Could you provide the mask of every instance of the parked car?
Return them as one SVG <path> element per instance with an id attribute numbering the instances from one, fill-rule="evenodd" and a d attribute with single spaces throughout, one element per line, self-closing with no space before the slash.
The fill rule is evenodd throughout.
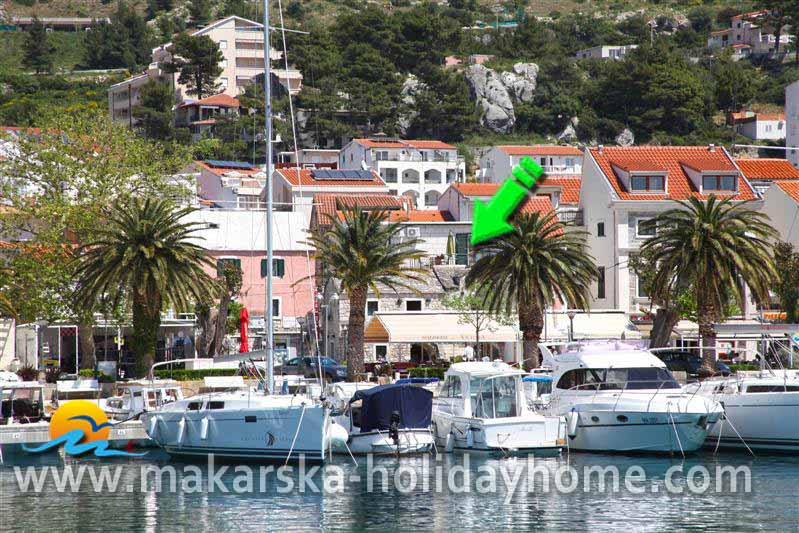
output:
<path id="1" fill-rule="evenodd" d="M 656 354 L 666 365 L 670 371 L 680 371 L 685 372 L 690 376 L 697 376 L 701 363 L 701 358 L 694 353 L 683 350 L 664 351 L 656 352 Z M 724 362 L 716 361 L 716 373 L 723 376 L 728 376 L 732 373 L 730 368 Z"/>
<path id="2" fill-rule="evenodd" d="M 276 367 L 275 372 L 280 375 L 299 375 L 310 378 L 318 377 L 317 363 L 318 359 L 315 357 L 307 356 L 305 357 L 299 357 L 288 360 L 285 364 Z M 334 382 L 346 380 L 347 372 L 346 366 L 338 364 L 334 359 L 322 356 L 321 361 L 323 375 L 326 381 Z"/>

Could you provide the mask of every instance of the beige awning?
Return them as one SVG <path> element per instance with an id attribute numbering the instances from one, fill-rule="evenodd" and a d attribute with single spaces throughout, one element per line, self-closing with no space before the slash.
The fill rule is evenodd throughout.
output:
<path id="1" fill-rule="evenodd" d="M 429 312 L 375 313 L 365 328 L 365 342 L 376 343 L 431 343 L 435 342 L 446 343 L 476 343 L 476 328 L 464 320 L 459 312 L 437 311 Z M 480 342 L 516 342 L 519 337 L 515 327 L 500 324 L 489 318 L 480 331 Z"/>

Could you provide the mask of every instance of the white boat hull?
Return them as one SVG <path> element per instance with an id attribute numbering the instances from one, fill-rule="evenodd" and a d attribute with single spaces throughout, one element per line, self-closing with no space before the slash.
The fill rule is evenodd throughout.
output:
<path id="1" fill-rule="evenodd" d="M 433 428 L 436 444 L 441 450 L 457 452 L 479 451 L 507 455 L 534 454 L 558 454 L 565 444 L 565 423 L 561 417 L 537 415 L 494 419 L 483 419 L 452 416 L 446 413 L 433 411 Z"/>
<path id="2" fill-rule="evenodd" d="M 320 405 L 294 405 L 282 407 L 187 411 L 166 411 L 146 412 L 141 417 L 150 438 L 171 455 L 184 456 L 206 456 L 212 454 L 218 457 L 231 459 L 292 460 L 304 459 L 323 462 L 327 445 L 328 411 Z"/>
<path id="3" fill-rule="evenodd" d="M 368 454 L 385 455 L 410 455 L 424 453 L 429 453 L 434 450 L 435 444 L 432 433 L 426 429 L 399 429 L 398 434 L 398 442 L 396 443 L 390 437 L 387 431 L 375 431 L 363 433 L 350 433 L 347 444 L 349 451 L 343 445 L 333 446 L 333 452 L 345 454 L 350 453 L 358 455 Z"/>
<path id="4" fill-rule="evenodd" d="M 597 410 L 589 408 L 569 415 L 578 417 L 574 435 L 569 437 L 569 446 L 570 450 L 600 452 L 665 452 L 669 453 L 692 452 L 701 447 L 707 435 L 710 423 L 706 414 L 688 413 L 666 413 L 608 410 Z"/>
<path id="5" fill-rule="evenodd" d="M 717 445 L 721 448 L 746 449 L 746 445 L 753 450 L 780 452 L 792 452 L 799 451 L 799 393 L 758 393 L 754 394 L 717 394 L 712 397 L 723 404 L 725 416 L 711 427 L 705 445 L 714 449 Z"/>

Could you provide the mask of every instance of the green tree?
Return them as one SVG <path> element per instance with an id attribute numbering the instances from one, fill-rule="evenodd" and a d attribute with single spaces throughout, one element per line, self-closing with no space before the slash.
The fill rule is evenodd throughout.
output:
<path id="1" fill-rule="evenodd" d="M 726 111 L 727 118 L 732 111 L 736 111 L 748 103 L 757 95 L 757 71 L 745 62 L 733 61 L 729 54 L 724 54 L 713 62 L 711 73 L 715 81 L 715 100 L 717 108 Z"/>
<path id="2" fill-rule="evenodd" d="M 174 7 L 174 0 L 147 0 L 147 10 L 148 18 L 151 19 L 155 18 L 159 13 L 171 11 Z"/>
<path id="3" fill-rule="evenodd" d="M 347 366 L 350 381 L 359 379 L 364 370 L 364 326 L 367 294 L 370 290 L 379 297 L 380 293 L 379 284 L 394 290 L 403 287 L 412 291 L 409 281 L 419 280 L 420 269 L 407 266 L 409 262 L 420 259 L 425 255 L 416 249 L 417 239 L 399 241 L 400 223 L 387 223 L 387 214 L 381 211 L 367 211 L 358 207 L 344 212 L 343 221 L 335 217 L 326 225 L 312 231 L 307 242 L 316 249 L 317 262 L 322 265 L 324 279 L 334 278 L 339 281 L 350 302 L 347 342 Z"/>
<path id="4" fill-rule="evenodd" d="M 187 86 L 189 95 L 195 95 L 199 99 L 217 92 L 220 86 L 216 80 L 223 70 L 219 65 L 224 58 L 217 44 L 209 36 L 194 36 L 184 33 L 176 37 L 171 50 L 172 60 L 167 67 L 171 72 L 179 72 L 178 82 Z"/>
<path id="5" fill-rule="evenodd" d="M 458 323 L 472 327 L 475 331 L 476 351 L 477 360 L 481 360 L 482 352 L 480 341 L 481 332 L 495 332 L 498 325 L 512 325 L 513 321 L 506 314 L 499 314 L 487 308 L 485 304 L 485 299 L 470 292 L 465 292 L 448 296 L 442 302 L 445 308 L 458 312 Z"/>
<path id="6" fill-rule="evenodd" d="M 196 25 L 206 25 L 213 18 L 213 5 L 211 0 L 190 0 L 188 7 L 192 22 Z"/>
<path id="7" fill-rule="evenodd" d="M 132 70 L 150 63 L 152 50 L 154 44 L 152 31 L 142 16 L 124 2 L 119 2 L 116 9 L 110 18 L 110 23 L 102 22 L 95 22 L 85 36 L 86 44 L 86 56 L 84 61 L 87 67 L 99 69 L 118 68 L 126 68 Z"/>
<path id="8" fill-rule="evenodd" d="M 711 375 L 715 368 L 715 336 L 714 323 L 722 317 L 723 310 L 732 296 L 741 308 L 745 305 L 744 284 L 748 284 L 757 303 L 768 302 L 769 289 L 777 277 L 772 247 L 769 241 L 777 238 L 777 233 L 768 223 L 765 215 L 734 202 L 730 197 L 719 200 L 714 194 L 704 201 L 692 197 L 686 202 L 679 202 L 680 206 L 660 214 L 654 220 L 659 232 L 641 247 L 643 253 L 651 252 L 652 263 L 658 265 L 652 283 L 658 290 L 666 292 L 687 284 L 692 287 L 697 307 L 699 333 L 704 347 L 714 348 L 703 352 L 703 361 L 700 373 L 705 376 Z"/>
<path id="9" fill-rule="evenodd" d="M 145 376 L 153 364 L 162 312 L 167 305 L 186 310 L 195 302 L 205 300 L 215 287 L 213 281 L 202 268 L 210 262 L 203 249 L 193 241 L 195 233 L 201 229 L 201 224 L 182 222 L 182 218 L 190 214 L 194 209 L 189 207 L 177 208 L 171 201 L 135 198 L 130 203 L 117 205 L 106 212 L 104 226 L 98 230 L 95 238 L 80 248 L 76 262 L 77 300 L 89 305 L 101 298 L 106 298 L 117 305 L 125 299 L 131 302 L 134 334 L 133 346 L 138 376 Z"/>
<path id="10" fill-rule="evenodd" d="M 557 301 L 563 302 L 570 308 L 586 308 L 588 304 L 588 293 L 591 281 L 597 276 L 593 258 L 585 251 L 585 233 L 574 229 L 559 221 L 554 211 L 544 214 L 535 213 L 517 217 L 514 222 L 514 231 L 479 247 L 481 258 L 472 266 L 466 280 L 468 286 L 479 293 L 485 295 L 487 308 L 493 312 L 511 314 L 515 310 L 523 336 L 524 365 L 539 366 L 538 345 L 544 324 L 544 312 L 547 306 L 552 306 Z"/>
<path id="11" fill-rule="evenodd" d="M 23 63 L 26 67 L 34 69 L 37 74 L 51 71 L 53 64 L 53 55 L 55 52 L 55 48 L 51 43 L 45 28 L 41 23 L 38 18 L 34 17 L 33 24 L 27 32 L 24 43 L 24 50 Z"/>
<path id="12" fill-rule="evenodd" d="M 147 139 L 166 140 L 174 138 L 174 116 L 172 109 L 174 99 L 172 89 L 168 83 L 159 83 L 151 81 L 141 89 L 139 104 L 133 110 L 134 117 L 138 119 L 138 125 Z"/>
<path id="13" fill-rule="evenodd" d="M 100 302 L 76 301 L 74 297 L 74 275 L 72 264 L 75 247 L 91 241 L 104 223 L 103 210 L 110 205 L 126 205 L 135 195 L 184 196 L 189 189 L 168 180 L 190 161 L 181 147 L 150 143 L 125 127 L 109 121 L 105 112 L 66 113 L 60 111 L 41 118 L 42 133 L 35 136 L 22 135 L 16 142 L 19 151 L 0 163 L 0 174 L 5 176 L 0 192 L 8 209 L 0 210 L 0 230 L 4 236 L 24 235 L 25 241 L 7 260 L 14 282 L 6 289 L 23 321 L 64 320 L 77 321 L 82 341 L 80 365 L 84 368 L 92 368 L 94 352 L 90 342 L 94 313 L 100 309 Z"/>
<path id="14" fill-rule="evenodd" d="M 780 242 L 775 247 L 775 265 L 779 276 L 775 291 L 779 297 L 782 308 L 786 315 L 786 323 L 795 323 L 799 322 L 799 253 L 796 252 L 792 244 L 784 242 Z"/>

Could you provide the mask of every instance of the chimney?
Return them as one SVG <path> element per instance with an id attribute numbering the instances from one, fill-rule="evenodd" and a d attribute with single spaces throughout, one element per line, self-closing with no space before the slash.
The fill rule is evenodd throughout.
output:
<path id="1" fill-rule="evenodd" d="M 599 144 L 597 148 L 598 148 L 598 152 L 599 154 L 603 154 L 604 146 L 605 145 Z"/>
<path id="2" fill-rule="evenodd" d="M 708 147 L 709 152 L 715 152 L 716 148 L 715 144 L 710 143 Z"/>

